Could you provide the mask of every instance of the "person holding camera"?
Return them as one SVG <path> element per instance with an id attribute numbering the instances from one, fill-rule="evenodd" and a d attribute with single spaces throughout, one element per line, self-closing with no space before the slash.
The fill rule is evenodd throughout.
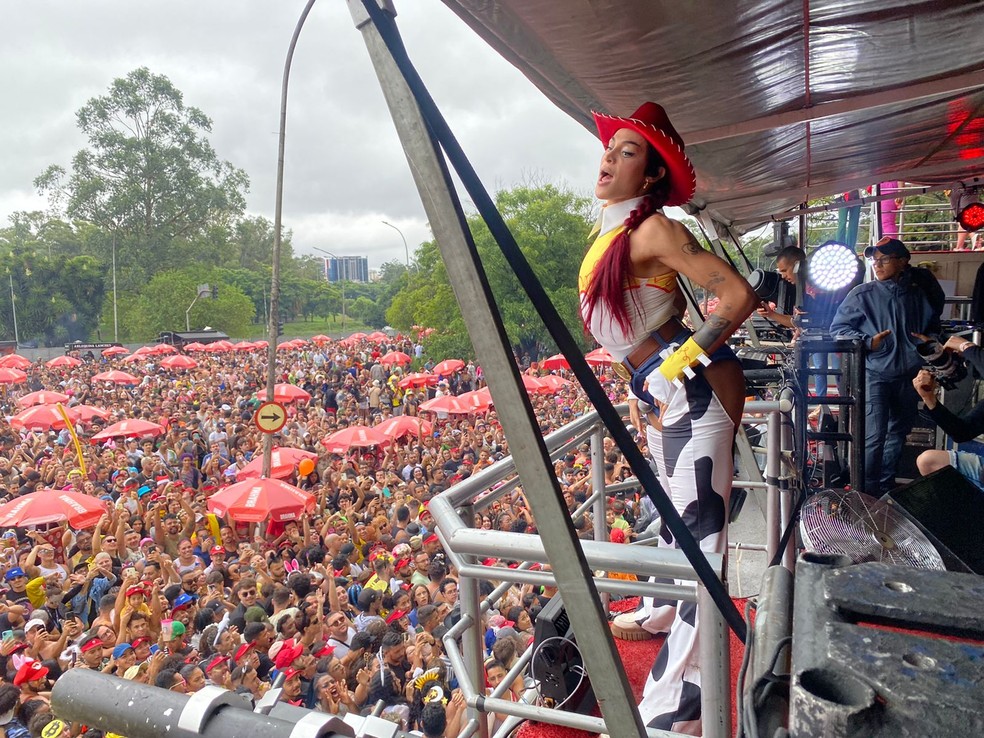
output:
<path id="1" fill-rule="evenodd" d="M 957 416 L 938 401 L 939 382 L 933 372 L 923 368 L 913 380 L 913 386 L 924 403 L 928 415 L 957 443 L 971 440 L 984 431 L 984 401 L 980 402 L 967 412 Z M 917 459 L 917 469 L 924 476 L 951 465 L 978 488 L 984 491 L 984 462 L 979 454 L 962 451 L 932 449 L 922 452 Z M 984 350 L 965 338 L 953 336 L 944 345 L 944 349 L 953 351 L 971 364 L 984 377 Z"/>

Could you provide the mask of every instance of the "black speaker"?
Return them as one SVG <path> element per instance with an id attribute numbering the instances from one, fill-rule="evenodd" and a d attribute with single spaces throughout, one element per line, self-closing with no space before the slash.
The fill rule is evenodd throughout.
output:
<path id="1" fill-rule="evenodd" d="M 882 498 L 895 506 L 920 527 L 940 553 L 948 570 L 984 574 L 984 539 L 981 535 L 981 528 L 984 523 L 984 493 L 950 466 L 895 489 Z"/>
<path id="2" fill-rule="evenodd" d="M 596 700 L 567 614 L 560 596 L 555 594 L 537 616 L 534 632 L 534 655 L 530 666 L 532 678 L 538 683 L 541 696 L 546 704 L 579 714 L 589 714 L 596 705 Z"/>

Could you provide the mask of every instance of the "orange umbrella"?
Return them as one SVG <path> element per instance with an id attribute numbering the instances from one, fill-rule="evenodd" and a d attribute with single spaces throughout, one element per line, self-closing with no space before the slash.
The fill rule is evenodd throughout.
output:
<path id="1" fill-rule="evenodd" d="M 108 419 L 111 415 L 110 411 L 89 405 L 81 404 L 69 409 L 76 414 L 78 418 L 78 422 L 89 424 L 94 418 L 98 418 L 104 420 Z"/>
<path id="2" fill-rule="evenodd" d="M 14 499 L 0 506 L 0 527 L 7 528 L 66 522 L 74 529 L 82 529 L 95 526 L 108 509 L 106 503 L 98 498 L 69 490 L 41 489 Z"/>
<path id="3" fill-rule="evenodd" d="M 220 516 L 227 515 L 238 522 L 264 522 L 270 520 L 281 522 L 297 520 L 306 513 L 312 513 L 317 505 L 314 495 L 278 479 L 261 478 L 239 482 L 221 490 L 208 499 L 207 506 L 208 510 Z"/>
<path id="4" fill-rule="evenodd" d="M 420 387 L 437 385 L 438 381 L 438 377 L 433 374 L 422 372 L 418 372 L 409 374 L 399 381 L 398 386 L 403 389 L 412 387 L 416 388 Z"/>
<path id="5" fill-rule="evenodd" d="M 563 354 L 556 354 L 544 360 L 540 365 L 544 370 L 570 369 L 569 363 Z"/>
<path id="6" fill-rule="evenodd" d="M 62 429 L 67 425 L 56 405 L 34 405 L 12 416 L 9 423 L 14 427 L 22 429 L 35 430 Z M 74 423 L 79 418 L 74 410 L 66 407 L 66 412 Z"/>
<path id="7" fill-rule="evenodd" d="M 465 362 L 458 359 L 446 359 L 435 366 L 432 370 L 434 374 L 445 375 L 449 375 L 464 368 L 465 366 Z"/>
<path id="8" fill-rule="evenodd" d="M 101 352 L 104 357 L 109 357 L 121 355 L 129 354 L 129 350 L 121 346 L 113 346 L 105 349 Z"/>
<path id="9" fill-rule="evenodd" d="M 23 369 L 30 366 L 32 363 L 29 359 L 17 354 L 11 354 L 0 357 L 0 368 L 8 368 Z"/>
<path id="10" fill-rule="evenodd" d="M 288 383 L 279 383 L 274 386 L 274 401 L 287 403 L 297 401 L 309 401 L 311 397 L 310 393 L 295 385 Z"/>
<path id="11" fill-rule="evenodd" d="M 168 369 L 191 369 L 197 367 L 199 363 L 190 357 L 183 355 L 168 356 L 160 362 L 161 366 Z"/>
<path id="12" fill-rule="evenodd" d="M 585 359 L 588 364 L 598 366 L 611 365 L 614 361 L 613 357 L 608 351 L 603 348 L 598 348 L 585 355 Z"/>
<path id="13" fill-rule="evenodd" d="M 80 359 L 66 355 L 62 355 L 45 363 L 48 368 L 68 367 L 75 367 L 79 366 L 83 363 Z"/>
<path id="14" fill-rule="evenodd" d="M 380 363 L 384 365 L 401 364 L 409 364 L 412 360 L 410 356 L 405 353 L 398 351 L 391 351 L 381 357 Z"/>
<path id="15" fill-rule="evenodd" d="M 426 401 L 420 404 L 419 409 L 423 411 L 434 412 L 442 412 L 456 414 L 466 414 L 470 411 L 460 404 L 457 397 L 452 395 L 443 395 Z"/>
<path id="16" fill-rule="evenodd" d="M 128 419 L 116 423 L 109 426 L 102 431 L 93 435 L 91 440 L 95 441 L 108 440 L 117 437 L 133 437 L 156 436 L 164 433 L 164 427 L 156 423 L 139 419 Z"/>
<path id="17" fill-rule="evenodd" d="M 290 447 L 272 448 L 270 477 L 280 479 L 289 477 L 303 459 L 308 459 L 317 463 L 318 456 L 316 453 Z M 261 478 L 263 458 L 261 453 L 257 453 L 251 461 L 237 471 L 237 479 Z"/>
<path id="18" fill-rule="evenodd" d="M 546 388 L 551 394 L 555 393 L 573 384 L 568 380 L 556 375 L 549 375 L 544 377 L 540 377 L 538 380 L 542 386 Z"/>
<path id="19" fill-rule="evenodd" d="M 2 367 L 0 370 L 0 384 L 16 384 L 25 382 L 27 378 L 27 374 L 23 370 L 7 367 Z"/>
<path id="20" fill-rule="evenodd" d="M 381 434 L 391 440 L 407 436 L 415 437 L 432 435 L 433 427 L 431 423 L 419 417 L 403 415 L 392 417 L 373 427 Z"/>
<path id="21" fill-rule="evenodd" d="M 329 452 L 342 454 L 354 447 L 362 448 L 366 447 L 384 445 L 390 440 L 374 428 L 366 426 L 356 425 L 338 431 L 324 438 L 322 442 Z"/>
<path id="22" fill-rule="evenodd" d="M 491 393 L 487 387 L 481 389 L 464 393 L 457 397 L 458 402 L 461 407 L 467 408 L 469 412 L 486 412 L 493 404 Z"/>
<path id="23" fill-rule="evenodd" d="M 95 381 L 104 381 L 119 384 L 139 384 L 139 378 L 131 374 L 117 370 L 111 370 L 93 375 L 92 379 Z"/>
<path id="24" fill-rule="evenodd" d="M 69 395 L 58 392 L 42 390 L 28 393 L 17 399 L 14 403 L 21 407 L 29 407 L 35 405 L 52 405 L 61 402 L 65 402 L 70 399 Z"/>

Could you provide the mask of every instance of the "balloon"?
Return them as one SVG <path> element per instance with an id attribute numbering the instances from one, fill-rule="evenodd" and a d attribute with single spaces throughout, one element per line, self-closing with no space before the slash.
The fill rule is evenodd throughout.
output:
<path id="1" fill-rule="evenodd" d="M 298 468 L 300 476 L 306 476 L 310 474 L 314 471 L 315 467 L 315 463 L 313 460 L 305 458 L 300 461 Z"/>

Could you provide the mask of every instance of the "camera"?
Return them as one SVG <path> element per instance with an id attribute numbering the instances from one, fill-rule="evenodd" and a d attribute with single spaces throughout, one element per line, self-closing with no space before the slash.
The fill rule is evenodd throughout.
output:
<path id="1" fill-rule="evenodd" d="M 951 390 L 967 376 L 967 368 L 963 359 L 958 355 L 949 351 L 945 351 L 943 345 L 934 339 L 918 344 L 917 350 L 925 363 L 924 368 L 929 371 L 944 390 Z"/>

